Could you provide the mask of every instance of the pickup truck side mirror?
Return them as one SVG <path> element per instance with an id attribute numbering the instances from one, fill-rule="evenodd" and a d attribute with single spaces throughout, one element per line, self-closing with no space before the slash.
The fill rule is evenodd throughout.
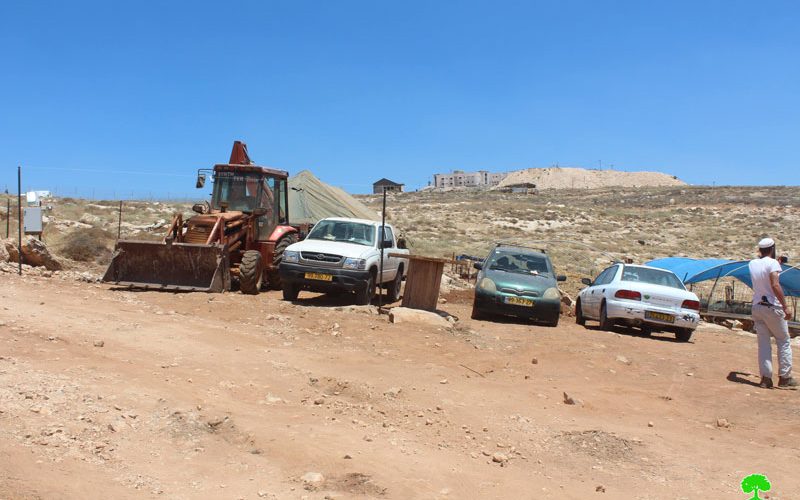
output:
<path id="1" fill-rule="evenodd" d="M 566 275 L 557 275 L 556 280 L 559 282 L 563 282 L 567 280 L 567 279 Z"/>
<path id="2" fill-rule="evenodd" d="M 479 262 L 475 262 L 474 264 L 473 262 L 473 267 L 478 270 L 482 270 L 483 268 L 483 263 Z"/>
<path id="3" fill-rule="evenodd" d="M 393 243 L 392 239 L 386 239 L 384 240 L 383 240 L 381 248 L 391 248 L 393 247 Z"/>
<path id="4" fill-rule="evenodd" d="M 585 278 L 581 278 L 581 283 L 588 286 L 591 286 L 592 282 L 590 278 L 589 278 L 583 277 Z"/>

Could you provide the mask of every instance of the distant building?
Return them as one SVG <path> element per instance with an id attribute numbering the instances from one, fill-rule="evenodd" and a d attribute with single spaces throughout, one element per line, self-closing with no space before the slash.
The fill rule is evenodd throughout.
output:
<path id="1" fill-rule="evenodd" d="M 404 184 L 398 183 L 385 178 L 383 178 L 373 183 L 373 194 L 381 194 L 384 192 L 384 188 L 388 192 L 403 192 Z"/>
<path id="2" fill-rule="evenodd" d="M 30 191 L 26 193 L 26 199 L 29 204 L 34 204 L 38 205 L 43 199 L 47 199 L 51 197 L 50 191 L 44 190 L 39 190 L 35 191 Z"/>
<path id="3" fill-rule="evenodd" d="M 459 170 L 455 170 L 451 173 L 447 174 L 434 174 L 434 187 L 439 188 L 466 187 L 495 186 L 509 174 L 505 173 L 494 173 L 484 170 L 469 173 Z"/>

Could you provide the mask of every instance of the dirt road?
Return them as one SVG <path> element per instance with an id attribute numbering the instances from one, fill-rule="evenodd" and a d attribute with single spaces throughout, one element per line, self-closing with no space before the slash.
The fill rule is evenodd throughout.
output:
<path id="1" fill-rule="evenodd" d="M 675 343 L 669 336 L 645 337 L 580 328 L 566 317 L 558 328 L 471 321 L 465 294 L 451 296 L 442 308 L 462 319 L 452 329 L 388 322 L 385 316 L 308 294 L 295 304 L 283 302 L 275 292 L 252 296 L 115 291 L 104 285 L 0 274 L 0 498 L 429 498 L 623 498 L 627 499 L 746 498 L 738 484 L 749 473 L 765 473 L 772 483 L 770 498 L 797 498 L 800 491 L 800 392 L 755 388 L 755 338 L 709 328 L 698 331 L 690 344 Z M 564 392 L 577 402 L 565 405 Z"/>

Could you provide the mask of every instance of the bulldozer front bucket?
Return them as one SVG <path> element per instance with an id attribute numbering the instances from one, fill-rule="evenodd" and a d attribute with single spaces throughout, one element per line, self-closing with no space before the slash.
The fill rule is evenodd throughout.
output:
<path id="1" fill-rule="evenodd" d="M 103 278 L 103 282 L 136 288 L 171 291 L 201 291 L 218 293 L 230 289 L 230 272 L 227 247 L 220 245 L 134 241 L 118 241 L 111 262 Z"/>

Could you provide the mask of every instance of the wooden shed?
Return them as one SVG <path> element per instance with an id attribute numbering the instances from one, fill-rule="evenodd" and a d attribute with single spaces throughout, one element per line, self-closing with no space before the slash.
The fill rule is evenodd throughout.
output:
<path id="1" fill-rule="evenodd" d="M 394 182 L 386 178 L 383 178 L 373 183 L 373 194 L 383 194 L 384 189 L 388 192 L 403 192 L 404 184 Z"/>

